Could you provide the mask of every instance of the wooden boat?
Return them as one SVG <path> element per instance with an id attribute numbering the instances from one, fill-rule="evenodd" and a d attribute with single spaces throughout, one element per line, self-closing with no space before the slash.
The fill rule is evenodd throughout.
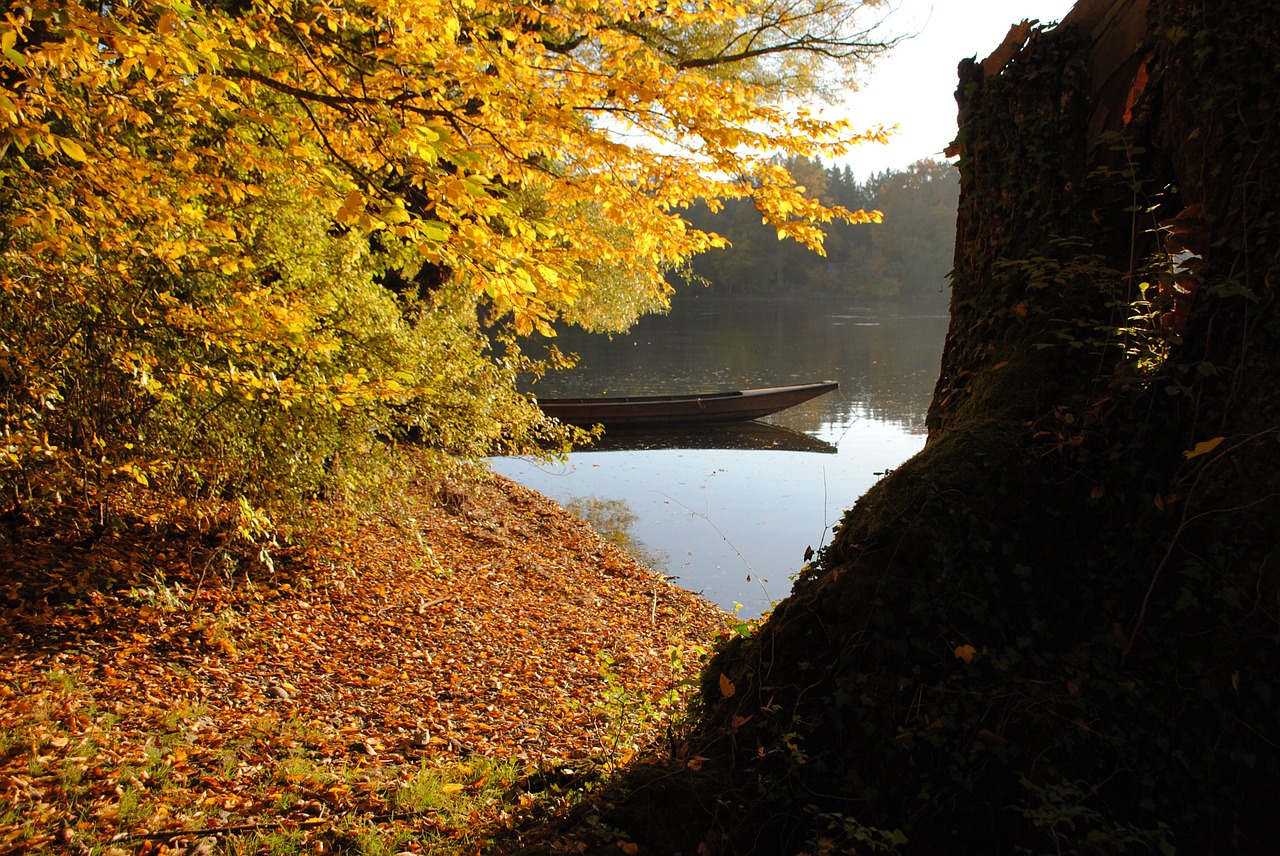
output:
<path id="1" fill-rule="evenodd" d="M 607 426 L 668 425 L 747 421 L 775 413 L 837 389 L 838 382 L 827 381 L 800 385 L 686 395 L 581 398 L 539 400 L 538 404 L 546 414 L 566 423 L 582 426 L 601 424 Z"/>

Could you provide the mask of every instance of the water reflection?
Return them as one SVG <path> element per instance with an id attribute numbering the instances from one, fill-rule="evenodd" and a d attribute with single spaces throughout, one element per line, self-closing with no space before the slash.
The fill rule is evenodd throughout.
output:
<path id="1" fill-rule="evenodd" d="M 740 602 L 743 615 L 758 615 L 789 591 L 791 578 L 802 566 L 806 547 L 821 548 L 841 515 L 885 471 L 895 467 L 922 447 L 925 415 L 937 372 L 948 319 L 939 315 L 918 316 L 818 301 L 728 302 L 703 298 L 677 304 L 672 315 L 646 318 L 631 332 L 611 339 L 569 330 L 557 340 L 558 348 L 581 355 L 579 368 L 540 380 L 533 389 L 542 397 L 673 394 L 783 385 L 828 379 L 839 380 L 840 390 L 757 422 L 721 430 L 658 434 L 611 431 L 596 449 L 575 452 L 564 465 L 548 465 L 517 459 L 497 459 L 494 469 L 565 504 L 586 498 L 624 502 L 636 519 L 628 525 L 628 534 L 646 549 L 667 555 L 667 569 L 685 585 L 729 609 Z"/>
<path id="2" fill-rule="evenodd" d="M 679 449 L 788 451 L 834 454 L 838 451 L 836 446 L 819 438 L 785 426 L 761 421 L 686 427 L 677 426 L 662 428 L 610 428 L 589 450 L 596 451 Z"/>
<path id="3" fill-rule="evenodd" d="M 634 536 L 633 529 L 638 517 L 625 500 L 605 498 L 594 495 L 570 499 L 565 506 L 567 511 L 589 524 L 607 541 L 615 545 L 643 565 L 664 574 L 669 565 L 669 555 L 649 549 Z"/>

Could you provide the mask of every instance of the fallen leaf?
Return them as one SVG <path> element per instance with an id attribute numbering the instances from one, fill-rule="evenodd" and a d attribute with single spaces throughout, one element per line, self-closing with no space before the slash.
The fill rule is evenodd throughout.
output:
<path id="1" fill-rule="evenodd" d="M 1215 438 L 1197 443 L 1194 448 L 1183 452 L 1184 458 L 1189 460 L 1211 452 L 1224 442 L 1225 438 L 1220 436 Z"/>
<path id="2" fill-rule="evenodd" d="M 414 525 L 407 528 L 376 515 L 354 521 L 344 505 L 316 506 L 313 528 L 275 554 L 277 576 L 258 586 L 243 576 L 204 573 L 209 524 L 117 503 L 121 531 L 84 549 L 75 531 L 8 544 L 0 568 L 0 592 L 48 589 L 69 602 L 56 612 L 28 602 L 21 613 L 27 635 L 6 652 L 6 681 L 0 685 L 0 730 L 34 737 L 0 760 L 0 783 L 9 782 L 28 851 L 55 832 L 74 827 L 77 837 L 107 841 L 121 832 L 119 787 L 128 786 L 155 828 L 168 827 L 162 818 L 184 815 L 198 828 L 269 822 L 307 830 L 361 815 L 391 817 L 388 792 L 375 782 L 418 775 L 423 763 L 449 770 L 452 783 L 434 791 L 460 801 L 489 787 L 484 771 L 457 764 L 459 755 L 508 756 L 531 766 L 556 764 L 600 752 L 595 718 L 609 688 L 594 656 L 604 640 L 619 680 L 640 697 L 656 699 L 672 686 L 671 644 L 697 645 L 725 631 L 730 615 L 642 569 L 549 499 L 495 476 L 469 487 L 458 508 L 439 502 L 433 479 L 414 480 L 409 463 L 394 498 Z M 120 583 L 115 590 L 84 584 L 84 567 L 97 565 Z M 46 633 L 70 640 L 53 655 L 40 643 Z M 67 773 L 36 780 L 27 771 L 35 764 Z M 297 797 L 296 810 L 280 818 L 276 801 Z M 134 768 L 160 746 L 153 770 Z M 158 789 L 150 777 L 163 768 L 168 781 Z M 389 841 L 400 819 L 381 821 Z M 10 828 L 0 818 L 0 853 Z M 613 757 L 621 762 L 631 750 L 618 746 Z"/>

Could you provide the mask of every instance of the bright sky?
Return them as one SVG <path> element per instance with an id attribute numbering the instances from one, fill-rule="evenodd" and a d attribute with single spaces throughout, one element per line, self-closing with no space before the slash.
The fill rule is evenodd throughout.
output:
<path id="1" fill-rule="evenodd" d="M 918 35 L 901 43 L 888 57 L 881 60 L 864 76 L 863 88 L 849 95 L 837 115 L 847 116 L 857 130 L 878 124 L 899 125 L 899 132 L 889 145 L 867 144 L 856 149 L 840 162 L 849 163 L 855 176 L 864 180 L 875 172 L 891 168 L 897 170 L 923 158 L 944 159 L 942 153 L 955 136 L 957 107 L 954 98 L 957 81 L 956 66 L 965 57 L 985 58 L 1000 44 L 1011 25 L 1025 19 L 1037 19 L 1046 24 L 1060 21 L 1076 0 L 889 0 L 894 9 L 886 18 L 887 34 L 912 33 Z"/>

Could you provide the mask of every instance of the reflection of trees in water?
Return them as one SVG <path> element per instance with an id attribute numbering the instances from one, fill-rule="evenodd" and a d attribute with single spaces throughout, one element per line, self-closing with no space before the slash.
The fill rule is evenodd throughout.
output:
<path id="1" fill-rule="evenodd" d="M 632 533 L 631 528 L 637 520 L 636 514 L 625 500 L 604 498 L 594 495 L 585 497 L 572 499 L 566 505 L 566 510 L 592 526 L 602 537 L 628 554 L 639 563 L 660 573 L 665 573 L 669 563 L 669 554 L 649 549 Z"/>
<path id="2" fill-rule="evenodd" d="M 778 385 L 829 379 L 841 382 L 841 391 L 785 413 L 780 421 L 798 430 L 813 431 L 823 425 L 868 419 L 921 427 L 937 377 L 947 321 L 945 314 L 904 314 L 885 307 L 868 308 L 851 305 L 850 301 L 729 299 L 694 292 L 677 294 L 670 315 L 643 319 L 632 331 L 609 338 L 569 328 L 555 342 L 563 350 L 581 355 L 580 368 L 544 377 L 533 389 L 545 397 L 585 395 L 663 394 Z"/>

